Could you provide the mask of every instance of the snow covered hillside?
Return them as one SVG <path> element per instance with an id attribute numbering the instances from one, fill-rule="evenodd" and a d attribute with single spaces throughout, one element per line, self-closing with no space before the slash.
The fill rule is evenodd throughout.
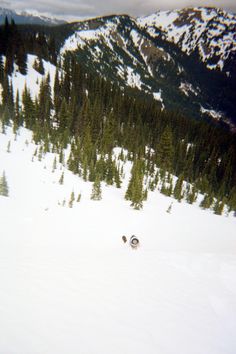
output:
<path id="1" fill-rule="evenodd" d="M 189 206 L 186 202 L 179 203 L 156 192 L 150 192 L 148 201 L 141 212 L 132 210 L 124 197 L 129 175 L 127 165 L 126 180 L 120 189 L 102 185 L 102 201 L 90 201 L 92 184 L 74 175 L 58 162 L 58 155 L 49 153 L 41 158 L 38 147 L 33 144 L 31 133 L 22 127 L 16 137 L 10 128 L 6 128 L 6 134 L 0 134 L 0 177 L 4 169 L 9 189 L 9 197 L 0 196 L 1 233 L 0 238 L 0 353 L 63 354 L 122 354 L 177 354 L 234 354 L 236 350 L 235 328 L 236 324 L 236 244 L 235 226 L 236 220 L 232 215 L 217 216 L 208 211 L 203 211 L 196 205 Z M 121 238 L 124 234 L 129 238 L 133 233 L 140 238 L 141 247 L 134 252 Z M 81 194 L 80 202 L 74 201 L 72 208 L 67 207 L 73 190 L 75 195 Z M 64 184 L 58 183 L 64 170 Z M 165 212 L 172 201 L 171 213 Z"/>
<path id="2" fill-rule="evenodd" d="M 22 75 L 15 64 L 14 72 L 11 78 L 12 85 L 13 89 L 14 97 L 15 99 L 16 97 L 17 90 L 21 99 L 22 95 L 25 88 L 29 89 L 31 95 L 34 100 L 39 93 L 40 89 L 40 85 L 43 79 L 45 79 L 49 74 L 50 78 L 50 82 L 52 93 L 53 95 L 53 87 L 56 69 L 55 65 L 54 65 L 47 61 L 43 60 L 44 75 L 40 74 L 39 72 L 35 70 L 34 65 L 36 59 L 37 61 L 37 56 L 29 54 L 27 56 L 27 75 Z"/>

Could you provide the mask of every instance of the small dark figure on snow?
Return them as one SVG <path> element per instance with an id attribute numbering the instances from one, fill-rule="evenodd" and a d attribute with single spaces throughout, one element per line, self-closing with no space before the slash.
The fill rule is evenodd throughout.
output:
<path id="1" fill-rule="evenodd" d="M 122 236 L 122 239 L 125 244 L 127 241 L 127 240 L 126 236 Z"/>
<path id="2" fill-rule="evenodd" d="M 130 245 L 133 249 L 137 249 L 139 247 L 140 243 L 138 239 L 135 235 L 132 235 L 130 239 Z"/>

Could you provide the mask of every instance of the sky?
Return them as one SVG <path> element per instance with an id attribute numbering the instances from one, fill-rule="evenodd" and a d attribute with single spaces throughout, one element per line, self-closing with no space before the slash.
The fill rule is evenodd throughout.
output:
<path id="1" fill-rule="evenodd" d="M 41 13 L 53 15 L 56 17 L 64 18 L 65 20 L 69 20 L 99 16 L 116 13 L 117 14 L 123 14 L 123 13 L 135 16 L 147 15 L 155 12 L 158 10 L 167 10 L 186 7 L 197 6 L 211 6 L 220 7 L 233 12 L 236 13 L 236 0 L 157 0 L 79 0 L 71 0 L 67 1 L 63 0 L 0 0 L 0 7 L 4 7 L 16 10 L 34 10 Z"/>

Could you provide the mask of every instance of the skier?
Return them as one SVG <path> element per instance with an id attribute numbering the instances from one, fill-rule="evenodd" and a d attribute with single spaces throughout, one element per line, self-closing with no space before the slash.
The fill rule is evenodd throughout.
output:
<path id="1" fill-rule="evenodd" d="M 138 249 L 136 248 L 138 247 L 140 243 L 138 239 L 135 235 L 132 235 L 130 239 L 130 243 L 129 241 L 131 247 L 134 249 Z"/>

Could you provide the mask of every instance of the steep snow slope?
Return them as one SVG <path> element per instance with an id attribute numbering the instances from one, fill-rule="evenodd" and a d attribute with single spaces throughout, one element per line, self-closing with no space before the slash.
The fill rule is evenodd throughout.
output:
<path id="1" fill-rule="evenodd" d="M 53 93 L 53 88 L 56 69 L 55 65 L 54 65 L 47 61 L 42 60 L 44 69 L 44 75 L 40 74 L 39 72 L 35 70 L 33 66 L 37 56 L 29 54 L 27 56 L 27 75 L 22 75 L 19 71 L 16 65 L 14 67 L 14 71 L 11 77 L 14 95 L 16 98 L 16 93 L 18 89 L 20 99 L 24 90 L 25 86 L 30 90 L 31 95 L 33 99 L 38 96 L 40 88 L 40 84 L 43 78 L 46 78 L 49 73 L 52 95 Z"/>
<path id="2" fill-rule="evenodd" d="M 197 205 L 190 206 L 184 202 L 180 204 L 156 192 L 150 193 L 148 201 L 142 211 L 134 211 L 123 198 L 128 180 L 130 165 L 126 166 L 126 180 L 121 190 L 103 185 L 103 198 L 101 202 L 90 201 L 91 183 L 86 183 L 59 164 L 57 155 L 47 154 L 40 162 L 34 155 L 36 146 L 31 143 L 31 133 L 23 128 L 16 137 L 8 127 L 5 135 L 0 133 L 0 174 L 5 170 L 10 192 L 9 197 L 0 197 L 1 232 L 0 237 L 0 353 L 67 354 L 101 354 L 119 353 L 136 354 L 177 354 L 234 354 L 236 350 L 235 328 L 236 324 L 236 252 L 235 219 L 232 215 L 220 217 L 199 209 Z M 124 234 L 128 237 L 135 233 L 140 239 L 141 247 L 135 252 L 120 239 Z M 83 195 L 79 204 L 75 202 L 73 208 L 67 208 L 72 190 Z M 57 183 L 64 170 L 64 185 Z M 173 205 L 171 214 L 165 212 L 172 201 Z M 52 172 L 55 155 L 57 159 L 56 171 Z M 6 151 L 10 140 L 10 152 Z M 65 198 L 66 206 L 61 205 Z"/>
<path id="3" fill-rule="evenodd" d="M 82 62 L 87 62 L 90 67 L 94 66 L 97 72 L 104 74 L 108 71 L 112 73 L 113 78 L 118 77 L 125 85 L 138 88 L 140 90 L 142 89 L 147 90 L 147 85 L 141 79 L 138 69 L 143 70 L 143 65 L 146 66 L 144 61 L 141 64 L 137 57 L 137 50 L 135 41 L 129 42 L 132 37 L 132 33 L 136 31 L 131 29 L 136 26 L 135 21 L 127 16 L 111 16 L 82 22 L 74 26 L 77 27 L 74 34 L 67 38 L 59 53 L 63 55 L 68 51 L 73 51 L 77 50 L 86 53 L 87 59 Z"/>

